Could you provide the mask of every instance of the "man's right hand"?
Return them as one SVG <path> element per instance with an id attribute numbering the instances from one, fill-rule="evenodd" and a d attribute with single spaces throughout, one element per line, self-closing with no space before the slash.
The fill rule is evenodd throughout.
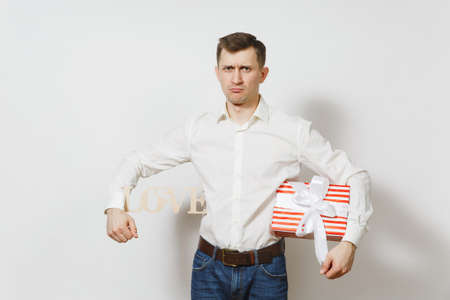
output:
<path id="1" fill-rule="evenodd" d="M 117 208 L 110 208 L 106 210 L 107 218 L 107 233 L 109 237 L 120 243 L 124 243 L 133 238 L 133 237 L 138 238 L 136 225 L 134 219 L 121 209 Z"/>

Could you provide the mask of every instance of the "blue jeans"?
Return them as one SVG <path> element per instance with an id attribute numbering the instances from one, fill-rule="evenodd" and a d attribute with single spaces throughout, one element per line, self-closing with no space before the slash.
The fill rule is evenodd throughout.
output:
<path id="1" fill-rule="evenodd" d="M 288 284 L 286 268 L 286 259 L 284 254 L 274 257 L 271 263 L 259 264 L 257 254 L 255 250 L 255 265 L 247 266 L 226 266 L 220 261 L 215 259 L 216 252 L 219 248 L 215 247 L 213 257 L 212 257 L 197 249 L 194 256 L 192 269 L 191 288 L 191 300 L 207 299 L 222 300 L 283 300 L 287 299 L 288 289 Z"/>

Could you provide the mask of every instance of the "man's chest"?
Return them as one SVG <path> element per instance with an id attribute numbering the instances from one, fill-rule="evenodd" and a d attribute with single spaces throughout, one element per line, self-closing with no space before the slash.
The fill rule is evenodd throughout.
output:
<path id="1" fill-rule="evenodd" d="M 269 176 L 273 173 L 278 172 L 283 168 L 293 164 L 297 163 L 297 145 L 294 131 L 281 128 L 272 128 L 260 127 L 248 128 L 245 130 L 237 130 L 233 127 L 222 126 L 222 127 L 205 128 L 197 132 L 191 139 L 191 158 L 193 163 L 199 171 L 207 173 L 211 176 L 217 175 L 246 176 Z"/>

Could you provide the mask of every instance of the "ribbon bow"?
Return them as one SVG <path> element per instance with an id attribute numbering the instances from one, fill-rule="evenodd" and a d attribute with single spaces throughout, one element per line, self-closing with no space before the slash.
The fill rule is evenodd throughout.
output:
<path id="1" fill-rule="evenodd" d="M 324 262 L 328 251 L 326 234 L 324 224 L 320 215 L 325 215 L 331 217 L 336 216 L 336 211 L 334 207 L 325 201 L 323 200 L 328 191 L 329 181 L 327 178 L 314 175 L 308 187 L 304 183 L 294 184 L 295 192 L 293 201 L 295 204 L 303 207 L 305 212 L 303 217 L 299 223 L 296 233 L 296 235 L 300 237 L 310 233 L 314 231 L 314 237 L 315 253 L 320 265 Z"/>

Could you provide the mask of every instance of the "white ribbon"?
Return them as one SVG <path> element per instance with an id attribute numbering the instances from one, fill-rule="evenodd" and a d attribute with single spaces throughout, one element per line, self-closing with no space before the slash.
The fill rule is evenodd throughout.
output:
<path id="1" fill-rule="evenodd" d="M 295 192 L 293 200 L 295 204 L 303 207 L 305 212 L 303 217 L 299 223 L 296 233 L 296 235 L 300 237 L 310 233 L 314 231 L 314 237 L 315 253 L 320 265 L 324 262 L 328 251 L 326 234 L 324 224 L 320 215 L 325 215 L 331 217 L 336 216 L 336 211 L 334 207 L 325 201 L 323 200 L 328 191 L 329 181 L 327 178 L 314 175 L 308 187 L 304 183 L 294 184 Z"/>

